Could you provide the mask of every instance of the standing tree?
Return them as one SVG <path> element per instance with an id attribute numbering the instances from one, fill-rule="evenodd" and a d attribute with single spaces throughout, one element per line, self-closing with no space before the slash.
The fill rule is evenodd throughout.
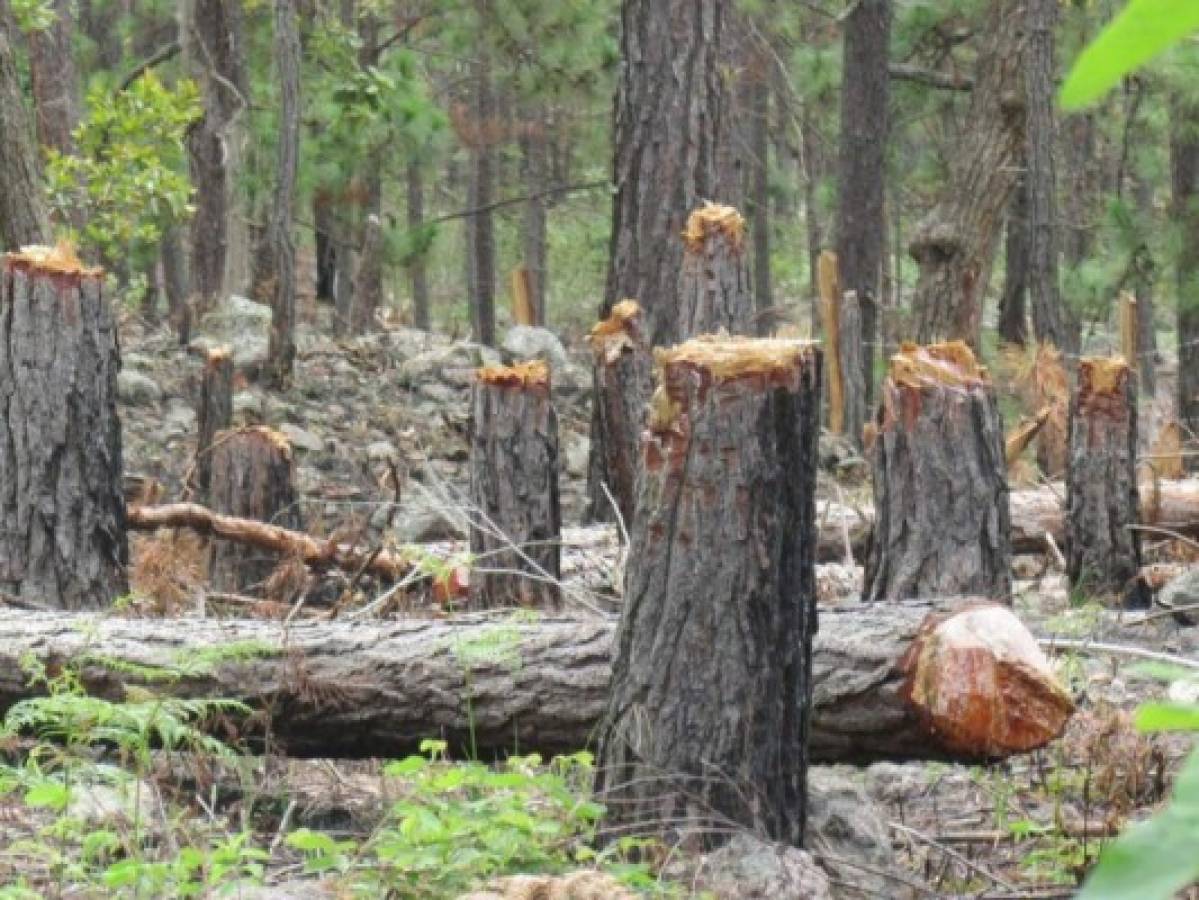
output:
<path id="1" fill-rule="evenodd" d="M 1173 103 L 1172 128 L 1170 136 L 1170 151 L 1173 215 L 1182 233 L 1177 262 L 1178 413 L 1180 423 L 1192 434 L 1199 434 L 1199 105 L 1177 97 Z"/>
<path id="2" fill-rule="evenodd" d="M 1013 192 L 1007 211 L 1004 284 L 999 306 L 998 333 L 1001 341 L 1021 346 L 1027 342 L 1026 300 L 1027 296 L 1028 261 L 1028 197 L 1026 176 L 1021 175 Z"/>
<path id="3" fill-rule="evenodd" d="M 408 262 L 408 270 L 411 281 L 413 325 L 419 329 L 427 331 L 431 329 L 431 317 L 429 292 L 424 253 L 417 251 Z M 424 189 L 422 165 L 418 159 L 409 159 L 406 169 L 407 206 L 407 221 L 410 232 L 419 233 L 424 227 Z"/>
<path id="4" fill-rule="evenodd" d="M 24 245 L 45 241 L 49 232 L 36 151 L 23 99 L 21 84 L 16 70 L 14 49 L 10 29 L 11 17 L 7 0 L 0 0 L 0 134 L 4 135 L 0 142 L 0 238 L 4 249 L 17 249 Z"/>
<path id="5" fill-rule="evenodd" d="M 79 120 L 78 82 L 75 65 L 75 55 L 72 45 L 74 26 L 71 0 L 52 0 L 52 21 L 44 28 L 34 28 L 29 32 L 28 43 L 31 84 L 35 100 L 35 122 L 39 144 L 66 154 L 74 153 L 75 143 L 72 133 Z"/>
<path id="6" fill-rule="evenodd" d="M 493 216 L 490 208 L 494 189 L 494 133 L 497 123 L 492 77 L 490 53 L 484 42 L 480 40 L 473 68 L 471 116 L 468 123 L 470 158 L 468 205 L 470 212 L 466 219 L 468 289 L 474 341 L 493 347 L 496 342 L 495 307 L 495 242 Z M 474 6 L 479 28 L 483 28 L 491 11 L 491 0 L 475 0 Z"/>

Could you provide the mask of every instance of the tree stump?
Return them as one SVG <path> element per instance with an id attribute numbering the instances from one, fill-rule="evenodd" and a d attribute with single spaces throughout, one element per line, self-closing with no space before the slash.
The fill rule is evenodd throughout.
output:
<path id="1" fill-rule="evenodd" d="M 989 375 L 964 342 L 957 341 L 923 347 L 907 344 L 892 358 L 875 421 L 870 452 L 873 475 L 876 521 L 866 568 L 863 598 L 873 602 L 937 596 L 974 595 L 1004 602 L 1010 601 L 1010 521 L 1003 427 Z"/>
<path id="2" fill-rule="evenodd" d="M 257 520 L 292 529 L 300 528 L 302 523 L 293 482 L 293 459 L 290 446 L 284 435 L 265 427 L 255 426 L 219 432 L 212 446 L 209 497 L 210 507 L 219 514 Z M 281 561 L 278 555 L 258 547 L 221 541 L 213 540 L 209 562 L 209 580 L 214 590 L 241 593 L 260 588 Z"/>
<path id="3" fill-rule="evenodd" d="M 1069 457 L 1067 469 L 1066 538 L 1067 571 L 1072 587 L 1101 593 L 1118 592 L 1141 568 L 1141 551 L 1138 531 L 1129 527 L 1139 522 L 1139 506 L 1136 476 L 1136 392 L 1134 375 L 1123 357 L 1082 359 L 1079 364 L 1076 385 L 1070 404 L 1069 429 Z"/>
<path id="4" fill-rule="evenodd" d="M 106 607 L 128 590 L 125 571 L 128 558 L 122 478 L 122 447 L 116 384 L 120 361 L 115 324 L 102 292 L 103 272 L 83 267 L 69 248 L 32 247 L 5 256 L 0 304 L 0 591 L 49 606 L 72 610 Z"/>
<path id="5" fill-rule="evenodd" d="M 201 380 L 199 406 L 197 411 L 198 437 L 195 464 L 195 485 L 198 496 L 208 504 L 211 479 L 213 445 L 218 432 L 230 429 L 232 422 L 232 403 L 234 370 L 232 352 L 227 346 L 208 350 Z"/>
<path id="6" fill-rule="evenodd" d="M 723 330 L 731 334 L 748 334 L 753 332 L 753 300 L 749 269 L 745 251 L 745 227 L 743 218 L 735 208 L 708 203 L 690 215 L 683 235 L 684 254 L 679 283 L 678 340 Z"/>
<path id="7" fill-rule="evenodd" d="M 652 402 L 608 710 L 600 729 L 596 793 L 610 809 L 607 825 L 637 833 L 686 819 L 686 831 L 703 834 L 706 825 L 732 821 L 796 846 L 803 840 L 811 677 L 811 641 L 816 626 L 813 564 L 815 549 L 814 499 L 820 398 L 821 352 L 811 344 L 793 339 L 700 338 L 658 353 L 661 382 Z"/>
<path id="8" fill-rule="evenodd" d="M 560 543 L 561 521 L 558 482 L 558 423 L 551 397 L 549 368 L 543 361 L 485 368 L 478 370 L 472 394 L 472 434 L 470 458 L 471 552 L 476 558 L 477 574 L 472 579 L 472 608 L 513 606 L 557 609 L 560 605 Z"/>
<path id="9" fill-rule="evenodd" d="M 626 300 L 615 305 L 610 316 L 596 325 L 590 332 L 589 340 L 594 356 L 594 398 L 599 446 L 602 451 L 602 479 L 607 486 L 627 527 L 632 527 L 636 496 L 636 478 L 639 467 L 641 433 L 645 426 L 646 410 L 652 387 L 652 360 L 643 330 L 643 313 L 636 301 Z"/>

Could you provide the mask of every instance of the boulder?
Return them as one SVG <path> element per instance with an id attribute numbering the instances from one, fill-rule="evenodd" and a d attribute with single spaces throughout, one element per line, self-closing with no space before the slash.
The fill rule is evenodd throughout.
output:
<path id="1" fill-rule="evenodd" d="M 1188 570 L 1167 583 L 1158 594 L 1157 601 L 1162 607 L 1175 609 L 1199 605 L 1199 566 Z M 1181 624 L 1191 626 L 1199 622 L 1199 618 L 1194 611 L 1176 613 L 1174 617 Z"/>
<path id="2" fill-rule="evenodd" d="M 808 773 L 808 812 L 806 844 L 824 870 L 836 882 L 852 884 L 868 896 L 904 897 L 902 881 L 888 879 L 883 873 L 894 872 L 899 876 L 899 867 L 894 856 L 888 828 L 881 808 L 871 800 L 862 783 L 863 777 L 857 770 L 838 766 L 813 766 Z"/>
<path id="3" fill-rule="evenodd" d="M 807 851 L 785 845 L 765 842 L 748 833 L 741 833 L 715 852 L 706 855 L 699 864 L 695 876 L 695 887 L 721 900 L 831 900 L 829 879 Z"/>
<path id="4" fill-rule="evenodd" d="M 162 389 L 156 381 L 143 373 L 127 369 L 118 373 L 117 380 L 117 390 L 120 401 L 131 406 L 145 406 L 152 405 L 161 400 L 163 393 Z"/>
<path id="5" fill-rule="evenodd" d="M 568 355 L 561 341 L 553 332 L 543 327 L 519 325 L 508 328 L 500 348 L 517 361 L 535 359 L 544 360 L 550 364 L 553 377 L 565 372 L 570 363 Z"/>

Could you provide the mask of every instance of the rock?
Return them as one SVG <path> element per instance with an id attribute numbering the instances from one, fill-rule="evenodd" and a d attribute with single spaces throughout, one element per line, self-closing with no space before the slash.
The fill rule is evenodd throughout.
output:
<path id="1" fill-rule="evenodd" d="M 568 474 L 576 478 L 585 478 L 587 474 L 590 454 L 590 442 L 587 437 L 575 434 L 569 434 L 566 439 L 566 447 L 564 457 Z"/>
<path id="2" fill-rule="evenodd" d="M 118 785 L 94 784 L 77 784 L 72 788 L 65 812 L 66 816 L 94 828 L 128 825 L 135 821 L 150 822 L 157 813 L 154 802 L 155 788 L 143 782 L 140 787 L 135 780 Z"/>
<path id="3" fill-rule="evenodd" d="M 522 875 L 499 879 L 483 890 L 461 895 L 457 900 L 635 900 L 636 896 L 621 885 L 610 874 L 587 870 L 560 876 L 534 876 Z"/>
<path id="4" fill-rule="evenodd" d="M 787 845 L 767 843 L 747 833 L 737 835 L 722 848 L 705 856 L 699 864 L 694 877 L 696 887 L 713 895 L 720 900 L 831 900 L 829 879 L 806 851 Z"/>
<path id="5" fill-rule="evenodd" d="M 164 425 L 169 432 L 187 434 L 196 430 L 197 417 L 196 410 L 184 403 L 176 401 L 170 405 L 164 419 Z"/>
<path id="6" fill-rule="evenodd" d="M 540 359 L 550 363 L 552 370 L 552 377 L 556 382 L 560 373 L 565 374 L 570 364 L 569 358 L 564 347 L 558 337 L 546 328 L 522 325 L 517 325 L 510 328 L 505 335 L 501 346 L 502 350 L 517 360 Z"/>
<path id="7" fill-rule="evenodd" d="M 397 541 L 402 544 L 419 544 L 450 540 L 464 540 L 467 536 L 465 524 L 457 521 L 438 510 L 425 506 L 409 509 L 398 514 L 392 528 L 392 533 Z"/>
<path id="8" fill-rule="evenodd" d="M 238 295 L 231 295 L 225 302 L 220 304 L 201 319 L 199 331 L 204 334 L 233 335 L 242 335 L 250 331 L 269 329 L 272 313 L 270 305 L 259 303 Z"/>
<path id="9" fill-rule="evenodd" d="M 157 362 L 151 357 L 145 354 L 132 352 L 122 354 L 122 367 L 143 370 L 153 370 Z"/>
<path id="10" fill-rule="evenodd" d="M 823 868 L 836 882 L 853 884 L 868 896 L 903 896 L 897 889 L 899 882 L 888 879 L 881 873 L 898 871 L 887 826 L 881 810 L 871 801 L 861 783 L 863 777 L 847 767 L 822 767 L 810 767 L 808 774 L 808 811 L 806 844 Z"/>
<path id="11" fill-rule="evenodd" d="M 367 458 L 372 462 L 382 462 L 392 459 L 399 459 L 399 453 L 392 443 L 388 441 L 375 441 L 368 445 L 367 450 Z"/>
<path id="12" fill-rule="evenodd" d="M 420 396 L 432 401 L 439 406 L 452 404 L 456 402 L 466 402 L 460 398 L 460 393 L 447 385 L 437 382 L 427 382 L 422 384 L 417 388 L 417 392 Z"/>
<path id="13" fill-rule="evenodd" d="M 263 398 L 253 391 L 248 390 L 235 393 L 232 400 L 232 418 L 234 426 L 260 424 L 264 421 Z"/>
<path id="14" fill-rule="evenodd" d="M 426 383 L 439 381 L 462 387 L 469 387 L 476 369 L 481 366 L 496 364 L 501 360 L 495 351 L 469 342 L 459 342 L 432 348 L 419 353 L 402 363 L 399 372 L 400 381 L 404 386 L 416 387 Z"/>
<path id="15" fill-rule="evenodd" d="M 293 448 L 307 452 L 316 453 L 324 450 L 324 441 L 313 433 L 291 423 L 285 423 L 279 427 L 279 431 L 286 437 Z"/>
<path id="16" fill-rule="evenodd" d="M 126 369 L 118 373 L 117 382 L 118 397 L 124 403 L 135 406 L 150 405 L 157 403 L 162 397 L 162 389 L 155 380 L 140 372 Z"/>
<path id="17" fill-rule="evenodd" d="M 1167 583 L 1160 591 L 1157 600 L 1160 605 L 1167 608 L 1175 608 L 1199 604 L 1199 567 L 1194 567 Z M 1175 613 L 1174 618 L 1182 624 L 1190 626 L 1195 625 L 1199 620 L 1194 612 L 1188 613 Z"/>

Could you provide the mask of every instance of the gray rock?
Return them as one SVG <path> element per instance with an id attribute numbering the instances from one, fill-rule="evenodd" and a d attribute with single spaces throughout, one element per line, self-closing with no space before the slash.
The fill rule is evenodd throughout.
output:
<path id="1" fill-rule="evenodd" d="M 856 771 L 843 767 L 822 767 L 810 767 L 808 774 L 808 809 L 806 844 L 826 872 L 837 882 L 852 884 L 868 896 L 903 897 L 902 882 L 888 879 L 882 872 L 900 872 L 893 853 L 888 829 L 882 811 L 869 798 Z"/>
<path id="2" fill-rule="evenodd" d="M 197 415 L 194 409 L 185 403 L 176 401 L 170 405 L 164 419 L 164 423 L 168 431 L 178 433 L 190 433 L 196 429 Z"/>
<path id="3" fill-rule="evenodd" d="M 318 436 L 313 433 L 291 423 L 285 423 L 279 427 L 279 431 L 285 435 L 293 448 L 307 452 L 321 452 L 324 448 L 324 441 Z"/>
<path id="4" fill-rule="evenodd" d="M 567 473 L 575 478 L 583 478 L 587 475 L 590 452 L 590 442 L 587 437 L 573 433 L 567 435 L 565 443 L 566 447 L 564 455 Z"/>
<path id="5" fill-rule="evenodd" d="M 531 326 L 517 325 L 510 328 L 505 335 L 501 346 L 503 350 L 518 360 L 541 359 L 550 363 L 556 380 L 560 374 L 565 373 L 570 364 L 565 348 L 557 336 L 546 328 Z"/>
<path id="6" fill-rule="evenodd" d="M 269 305 L 263 304 L 238 295 L 233 295 L 202 318 L 199 331 L 204 334 L 238 335 L 252 330 L 269 328 L 272 313 Z"/>
<path id="7" fill-rule="evenodd" d="M 376 441 L 368 445 L 367 450 L 368 459 L 373 462 L 381 462 L 391 459 L 398 459 L 399 455 L 397 450 L 393 444 L 388 441 L 383 440 Z"/>
<path id="8" fill-rule="evenodd" d="M 415 387 L 428 382 L 442 381 L 462 387 L 469 386 L 475 370 L 480 366 L 498 364 L 499 358 L 495 351 L 469 342 L 458 342 L 428 349 L 413 356 L 401 364 L 399 374 L 401 383 L 406 386 Z"/>
<path id="9" fill-rule="evenodd" d="M 122 367 L 143 370 L 151 370 L 155 367 L 156 363 L 155 359 L 145 354 L 133 352 L 122 353 Z"/>
<path id="10" fill-rule="evenodd" d="M 1165 585 L 1158 594 L 1157 601 L 1159 605 L 1169 608 L 1174 608 L 1199 604 L 1199 567 L 1193 567 Z M 1182 624 L 1189 625 L 1195 625 L 1199 620 L 1194 613 L 1178 613 L 1173 617 Z"/>
<path id="11" fill-rule="evenodd" d="M 439 382 L 426 382 L 419 386 L 417 392 L 420 396 L 432 401 L 436 405 L 441 406 L 459 402 L 466 402 L 462 392 Z"/>
<path id="12" fill-rule="evenodd" d="M 235 425 L 245 425 L 260 424 L 264 421 L 263 398 L 251 389 L 235 393 L 232 399 L 232 417 Z"/>
<path id="13" fill-rule="evenodd" d="M 451 540 L 464 540 L 467 536 L 466 531 L 461 524 L 440 511 L 427 507 L 420 507 L 402 512 L 396 516 L 391 532 L 400 544 L 417 544 Z"/>
<path id="14" fill-rule="evenodd" d="M 703 858 L 696 875 L 696 886 L 722 900 L 833 900 L 828 877 L 806 851 L 780 844 L 767 843 L 749 834 L 737 834 L 728 844 Z"/>
<path id="15" fill-rule="evenodd" d="M 156 814 L 154 799 L 154 788 L 144 782 L 139 786 L 135 780 L 121 785 L 75 785 L 66 808 L 66 816 L 96 828 L 130 824 L 135 821 L 150 822 Z"/>
<path id="16" fill-rule="evenodd" d="M 119 372 L 117 379 L 118 398 L 126 404 L 137 406 L 150 405 L 157 403 L 162 397 L 163 391 L 155 380 L 140 372 L 126 369 Z"/>

